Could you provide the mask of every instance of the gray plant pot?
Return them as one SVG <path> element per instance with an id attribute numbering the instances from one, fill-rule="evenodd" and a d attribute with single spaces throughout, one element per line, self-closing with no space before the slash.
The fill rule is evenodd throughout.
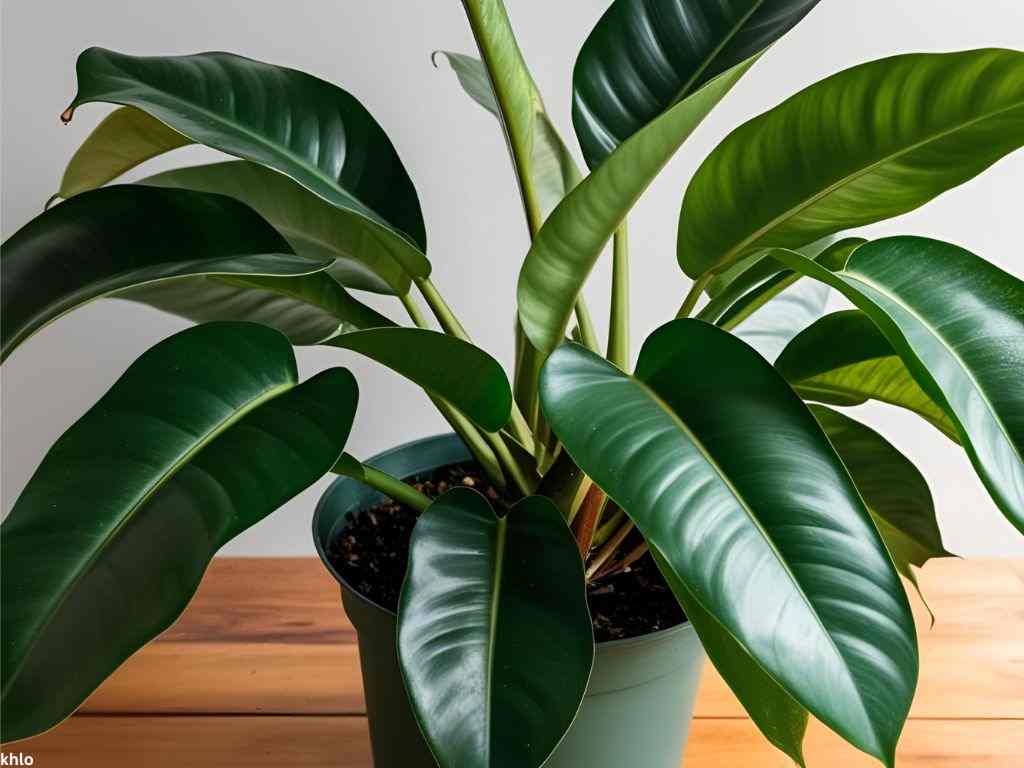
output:
<path id="1" fill-rule="evenodd" d="M 692 625 L 688 624 L 637 638 L 598 644 L 592 677 L 580 712 L 566 736 L 544 766 L 548 768 L 676 768 L 680 767 L 705 654 Z M 332 567 L 325 555 L 328 542 L 350 513 L 379 503 L 381 494 L 349 478 L 340 478 L 332 484 L 319 503 L 313 521 L 314 540 L 322 561 L 339 583 L 342 603 L 357 632 L 375 768 L 434 768 L 435 763 L 413 717 L 398 665 L 394 614 L 354 591 Z M 367 463 L 391 474 L 405 478 L 469 459 L 469 453 L 457 437 L 450 434 L 418 440 L 380 454 Z"/>

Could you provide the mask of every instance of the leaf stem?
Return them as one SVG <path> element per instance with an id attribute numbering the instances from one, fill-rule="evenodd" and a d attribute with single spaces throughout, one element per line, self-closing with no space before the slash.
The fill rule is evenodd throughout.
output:
<path id="1" fill-rule="evenodd" d="M 330 470 L 336 474 L 351 477 L 383 493 L 398 502 L 422 512 L 432 503 L 431 499 L 411 485 L 380 470 L 362 463 L 345 454 L 339 462 Z"/>
<path id="2" fill-rule="evenodd" d="M 615 232 L 613 242 L 613 263 L 611 297 L 607 359 L 623 371 L 628 371 L 630 352 L 630 312 L 628 235 L 627 224 L 625 220 Z"/>
<path id="3" fill-rule="evenodd" d="M 705 273 L 694 281 L 681 306 L 676 316 L 678 318 L 682 318 L 689 317 L 696 305 L 700 297 L 701 293 L 713 276 L 709 273 Z"/>
<path id="4" fill-rule="evenodd" d="M 584 298 L 581 294 L 577 299 L 575 305 L 575 313 L 580 334 L 580 340 L 582 344 L 595 353 L 599 352 L 599 344 L 597 336 L 589 310 L 587 306 Z"/>

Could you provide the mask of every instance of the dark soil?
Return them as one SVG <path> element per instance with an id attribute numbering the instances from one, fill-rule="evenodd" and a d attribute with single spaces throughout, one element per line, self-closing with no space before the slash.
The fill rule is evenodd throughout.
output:
<path id="1" fill-rule="evenodd" d="M 347 524 L 330 543 L 327 554 L 333 566 L 354 589 L 383 607 L 396 612 L 399 595 L 407 564 L 409 539 L 418 514 L 415 510 L 386 498 L 382 503 L 352 515 Z M 588 598 L 596 642 L 639 636 L 674 626 L 685 620 L 683 613 L 650 556 L 645 554 L 625 572 L 588 584 Z M 434 498 L 459 485 L 472 487 L 484 494 L 495 504 L 502 504 L 501 496 L 483 477 L 479 469 L 472 462 L 441 468 L 429 474 L 407 480 L 428 497 Z"/>

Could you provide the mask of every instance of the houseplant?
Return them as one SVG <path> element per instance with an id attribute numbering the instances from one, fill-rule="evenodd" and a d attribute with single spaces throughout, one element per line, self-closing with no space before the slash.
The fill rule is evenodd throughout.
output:
<path id="1" fill-rule="evenodd" d="M 120 104 L 71 161 L 56 205 L 11 238 L 3 252 L 4 355 L 48 321 L 85 301 L 112 293 L 177 312 L 204 323 L 154 347 L 54 446 L 3 527 L 3 737 L 29 736 L 64 718 L 121 660 L 176 617 L 216 548 L 332 467 L 422 509 L 399 619 L 399 646 L 414 710 L 441 765 L 540 764 L 568 726 L 586 687 L 593 647 L 584 601 L 584 575 L 627 566 L 610 543 L 639 528 L 712 659 L 767 737 L 797 760 L 808 711 L 855 745 L 890 764 L 916 679 L 916 641 L 898 573 L 942 553 L 928 493 L 912 466 L 878 435 L 838 412 L 802 400 L 844 405 L 874 398 L 915 410 L 961 444 L 1001 510 L 1022 528 L 1021 402 L 1022 283 L 960 248 L 922 238 L 850 239 L 795 252 L 830 235 L 909 210 L 976 174 L 1024 141 L 1024 56 L 1006 50 L 899 56 L 841 71 L 737 129 L 707 159 L 685 192 L 679 230 L 679 265 L 695 281 L 676 319 L 651 334 L 633 367 L 627 344 L 628 210 L 673 152 L 769 44 L 809 11 L 814 3 L 752 2 L 728 14 L 719 3 L 686 2 L 675 19 L 662 4 L 616 1 L 588 39 L 576 63 L 574 125 L 591 172 L 582 182 L 529 77 L 500 2 L 465 2 L 483 64 L 453 54 L 449 59 L 472 94 L 497 113 L 508 140 L 533 242 L 519 282 L 518 357 L 511 387 L 496 362 L 472 344 L 430 280 L 423 223 L 412 184 L 384 132 L 351 95 L 312 77 L 224 54 L 146 60 L 92 49 L 80 57 L 78 105 L 96 100 Z M 389 365 L 427 390 L 512 509 L 498 518 L 472 491 L 455 492 L 431 506 L 412 489 L 341 454 L 357 398 L 351 376 L 335 369 L 299 385 L 286 340 L 348 348 Z M 823 318 L 798 333 L 772 366 L 731 332 L 772 310 L 785 290 L 816 283 L 840 290 L 858 309 Z M 607 360 L 602 358 L 578 292 L 608 240 L 613 240 L 614 296 Z M 159 175 L 140 185 L 103 185 L 147 158 L 195 141 L 243 159 Z M 395 294 L 417 327 L 428 325 L 410 294 L 414 283 L 444 331 L 399 326 L 359 302 L 346 288 Z M 428 596 L 430 565 L 466 539 L 485 542 L 453 588 Z M 438 671 L 420 660 L 419 651 L 444 640 L 440 618 L 459 614 L 470 652 Z M 542 719 L 509 715 L 527 682 L 547 705 Z M 460 720 L 438 703 L 448 697 L 485 719 L 460 742 Z M 512 569 L 526 549 L 532 554 L 529 574 Z"/>

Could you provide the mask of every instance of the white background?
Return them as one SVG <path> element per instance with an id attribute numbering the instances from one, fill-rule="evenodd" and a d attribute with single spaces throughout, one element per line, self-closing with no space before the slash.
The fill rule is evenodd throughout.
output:
<path id="1" fill-rule="evenodd" d="M 72 125 L 64 128 L 56 118 L 75 92 L 74 63 L 79 51 L 93 44 L 133 54 L 176 54 L 221 49 L 308 71 L 342 86 L 357 96 L 388 131 L 416 183 L 426 219 L 435 279 L 475 339 L 508 365 L 510 361 L 515 278 L 528 242 L 503 140 L 492 118 L 467 100 L 446 65 L 435 71 L 428 58 L 433 49 L 474 51 L 458 0 L 175 0 L 2 0 L 2 231 L 5 239 L 33 216 L 56 189 L 66 160 L 109 109 L 99 105 L 80 108 Z M 706 153 L 733 127 L 821 77 L 865 60 L 903 52 L 952 50 L 991 46 L 1024 48 L 1024 4 L 1017 0 L 823 0 L 807 19 L 771 50 L 691 139 L 642 200 L 631 218 L 635 344 L 674 313 L 689 283 L 676 266 L 674 247 L 678 209 L 686 182 Z M 7 512 L 53 440 L 88 408 L 142 350 L 185 325 L 182 321 L 133 304 L 101 300 L 47 327 L 4 365 L 2 387 L 2 503 Z M 931 483 L 948 547 L 961 555 L 1024 554 L 1024 541 L 1000 516 L 960 450 L 914 416 L 892 408 L 869 406 L 855 410 L 918 463 Z M 1019 276 L 1023 274 L 1024 154 L 1020 152 L 917 212 L 866 230 L 869 234 L 924 234 L 961 244 Z M 349 448 L 359 458 L 413 438 L 443 431 L 444 424 L 418 390 L 387 371 L 339 350 L 299 350 L 300 369 L 305 376 L 333 364 L 349 365 L 359 377 L 363 397 Z M 572 63 L 583 38 L 607 5 L 606 0 L 507 0 L 522 46 L 555 120 L 570 138 L 569 99 Z M 312 508 L 327 482 L 322 481 L 226 548 L 231 554 L 278 555 L 312 553 L 309 529 Z M 607 258 L 599 267 L 586 291 L 601 332 L 607 323 Z M 192 147 L 145 166 L 144 173 L 205 160 L 211 153 Z M 376 304 L 400 319 L 396 302 Z"/>

